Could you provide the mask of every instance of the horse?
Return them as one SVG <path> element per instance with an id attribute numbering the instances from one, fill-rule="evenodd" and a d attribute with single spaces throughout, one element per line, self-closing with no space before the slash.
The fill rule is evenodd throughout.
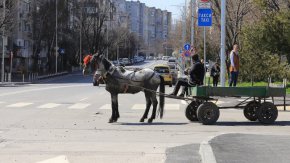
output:
<path id="1" fill-rule="evenodd" d="M 151 117 L 148 119 L 148 123 L 152 123 L 156 116 L 156 110 L 158 103 L 156 96 L 156 92 L 159 86 L 159 92 L 161 93 L 159 96 L 159 107 L 158 111 L 161 119 L 162 119 L 164 110 L 164 105 L 165 99 L 163 95 L 165 91 L 165 85 L 163 77 L 151 69 L 147 68 L 136 71 L 131 71 L 127 70 L 120 66 L 116 66 L 104 57 L 104 55 L 98 54 L 89 55 L 84 58 L 83 76 L 89 74 L 87 73 L 92 73 L 96 68 L 100 73 L 104 80 L 106 85 L 105 89 L 111 94 L 112 114 L 109 120 L 109 123 L 117 122 L 118 118 L 120 117 L 118 107 L 118 94 L 135 94 L 141 91 L 144 91 L 146 100 L 146 108 L 140 122 L 144 122 L 148 115 L 151 105 L 153 105 L 153 109 Z"/>

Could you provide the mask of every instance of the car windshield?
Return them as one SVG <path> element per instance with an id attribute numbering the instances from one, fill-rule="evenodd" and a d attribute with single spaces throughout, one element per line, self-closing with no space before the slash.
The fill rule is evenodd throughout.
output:
<path id="1" fill-rule="evenodd" d="M 155 67 L 154 70 L 155 71 L 159 73 L 169 73 L 169 69 L 166 67 Z"/>

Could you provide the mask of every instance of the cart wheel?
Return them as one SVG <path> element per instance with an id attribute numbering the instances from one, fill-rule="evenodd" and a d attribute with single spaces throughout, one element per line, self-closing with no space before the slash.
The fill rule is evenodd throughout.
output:
<path id="1" fill-rule="evenodd" d="M 202 104 L 198 107 L 197 113 L 198 119 L 198 120 L 205 125 L 210 125 L 215 123 L 218 119 L 220 114 L 219 109 L 214 103 L 210 102 L 206 102 Z"/>
<path id="2" fill-rule="evenodd" d="M 189 120 L 193 122 L 194 121 L 198 121 L 197 114 L 197 109 L 200 104 L 198 102 L 194 101 L 193 101 L 186 107 L 185 114 L 186 118 Z"/>
<path id="3" fill-rule="evenodd" d="M 252 121 L 256 121 L 258 119 L 257 112 L 261 105 L 259 102 L 255 101 L 252 101 L 248 103 L 245 107 L 243 113 L 244 111 L 244 115 L 248 120 Z"/>
<path id="4" fill-rule="evenodd" d="M 266 124 L 270 124 L 274 123 L 278 116 L 278 112 L 277 108 L 273 103 L 269 102 L 266 102 L 262 103 L 260 108 L 257 113 L 258 119 L 261 123 Z"/>

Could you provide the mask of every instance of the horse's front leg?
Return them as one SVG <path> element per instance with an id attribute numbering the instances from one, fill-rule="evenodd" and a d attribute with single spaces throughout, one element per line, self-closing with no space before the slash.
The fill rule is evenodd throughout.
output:
<path id="1" fill-rule="evenodd" d="M 112 93 L 111 94 L 111 101 L 112 111 L 112 115 L 110 119 L 109 118 L 109 123 L 117 122 L 118 118 L 119 118 L 118 103 L 118 94 Z"/>

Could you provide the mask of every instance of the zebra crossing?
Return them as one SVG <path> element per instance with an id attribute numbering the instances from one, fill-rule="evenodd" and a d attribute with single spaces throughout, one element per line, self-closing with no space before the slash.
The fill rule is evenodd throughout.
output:
<path id="1" fill-rule="evenodd" d="M 45 103 L 34 102 L 36 103 L 30 102 L 8 102 L 0 101 L 0 110 L 5 108 L 8 109 L 18 108 L 19 109 L 24 108 L 48 109 L 52 109 L 63 108 L 71 110 L 81 110 L 90 108 L 90 107 L 95 109 L 96 108 L 96 104 L 78 102 L 68 104 L 51 102 Z M 181 102 L 177 103 L 166 103 L 165 105 L 165 109 L 170 111 L 176 111 L 181 110 L 181 109 L 188 104 L 185 102 Z M 143 103 L 139 103 L 141 104 L 127 104 L 129 105 L 122 104 L 118 104 L 121 109 L 122 107 L 127 108 L 131 110 L 145 110 L 147 104 Z M 99 105 L 98 104 L 97 109 L 102 110 L 111 110 L 111 104 L 102 104 L 104 105 Z"/>
<path id="2" fill-rule="evenodd" d="M 55 103 L 51 102 L 47 103 L 43 103 L 23 102 L 13 102 L 15 103 L 0 101 L 0 112 L 2 108 L 3 109 L 25 109 L 29 108 L 44 109 L 59 109 L 78 110 L 82 110 L 91 108 L 92 109 L 96 109 L 105 111 L 106 110 L 111 110 L 111 104 L 107 104 L 99 105 L 88 103 L 82 103 L 80 102 L 67 104 L 61 103 Z M 166 103 L 164 107 L 166 111 L 175 111 L 184 110 L 188 104 L 186 101 L 181 101 L 178 103 Z M 119 104 L 119 108 L 132 110 L 133 111 L 141 111 L 145 110 L 146 106 L 145 102 L 140 104 L 130 104 L 132 105 Z M 219 106 L 228 103 L 228 101 L 218 101 L 215 103 Z M 284 107 L 280 106 L 279 105 L 278 110 L 284 110 Z M 286 109 L 290 111 L 290 106 L 287 106 Z"/>

